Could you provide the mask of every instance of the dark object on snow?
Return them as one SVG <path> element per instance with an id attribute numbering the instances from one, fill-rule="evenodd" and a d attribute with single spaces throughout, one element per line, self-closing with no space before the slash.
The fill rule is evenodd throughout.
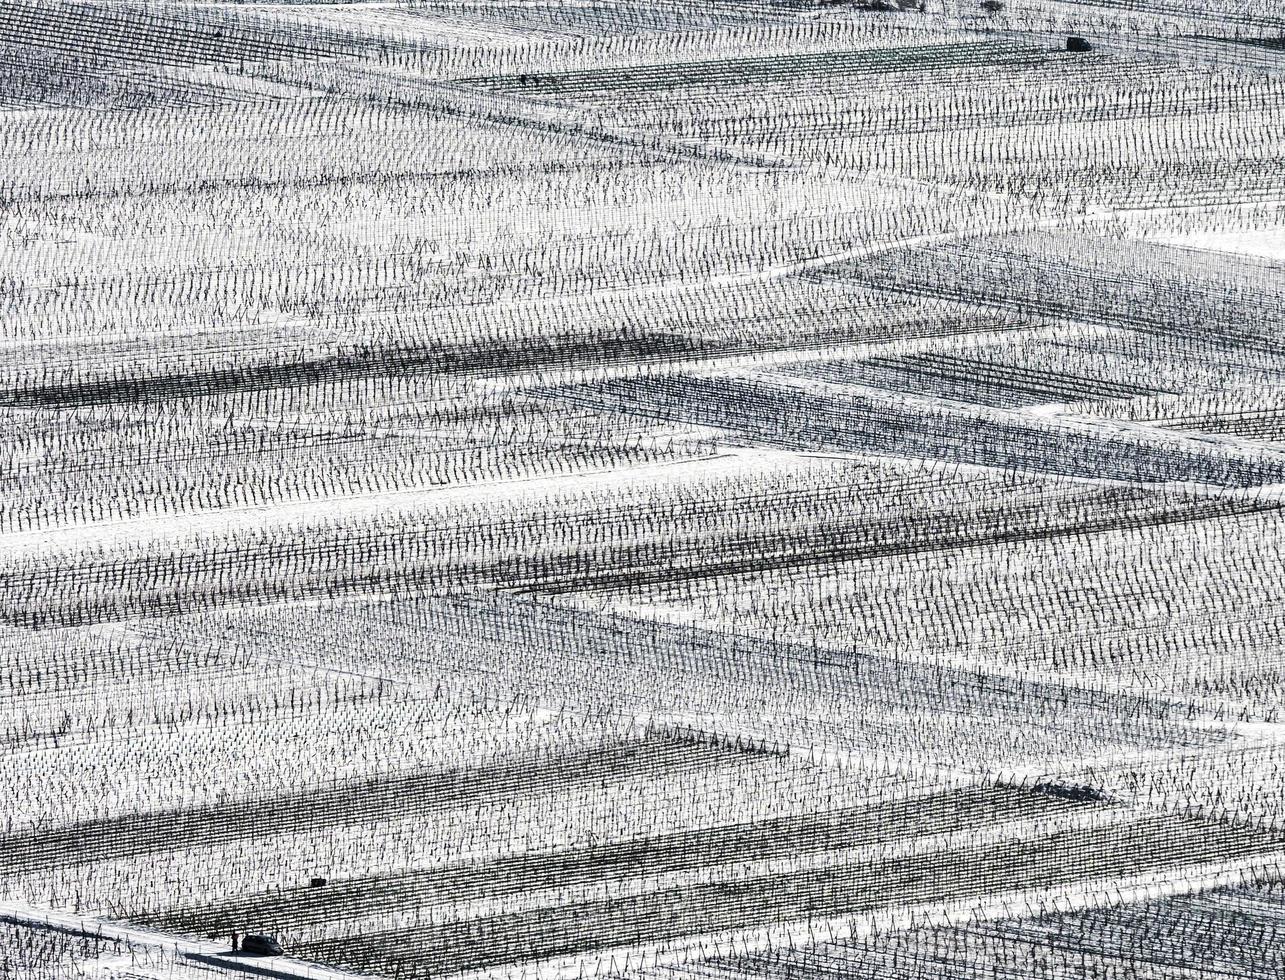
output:
<path id="1" fill-rule="evenodd" d="M 231 934 L 231 948 L 233 952 L 237 952 L 239 948 L 238 937 L 238 933 L 234 930 Z"/>
<path id="2" fill-rule="evenodd" d="M 1077 802 L 1105 802 L 1109 799 L 1098 790 L 1088 786 L 1053 783 L 1037 783 L 1032 789 L 1037 793 Z"/>
<path id="3" fill-rule="evenodd" d="M 1004 3 L 1000 0 L 981 0 L 980 7 L 989 13 L 998 13 L 1004 9 Z"/>
<path id="4" fill-rule="evenodd" d="M 1066 42 L 1066 50 L 1069 52 L 1086 52 L 1092 50 L 1092 45 L 1086 38 L 1078 36 L 1068 36 Z"/>
<path id="5" fill-rule="evenodd" d="M 310 879 L 310 887 L 324 887 L 327 883 L 327 879 L 323 877 L 314 877 Z"/>
<path id="6" fill-rule="evenodd" d="M 242 952 L 264 955 L 283 955 L 284 951 L 280 944 L 272 937 L 264 935 L 247 934 L 242 941 Z"/>

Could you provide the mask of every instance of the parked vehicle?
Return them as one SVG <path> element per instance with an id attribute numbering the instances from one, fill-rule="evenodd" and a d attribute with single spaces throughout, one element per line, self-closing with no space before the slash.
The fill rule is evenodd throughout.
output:
<path id="1" fill-rule="evenodd" d="M 263 955 L 283 955 L 284 951 L 281 945 L 271 936 L 256 934 L 248 934 L 241 940 L 241 952 Z"/>

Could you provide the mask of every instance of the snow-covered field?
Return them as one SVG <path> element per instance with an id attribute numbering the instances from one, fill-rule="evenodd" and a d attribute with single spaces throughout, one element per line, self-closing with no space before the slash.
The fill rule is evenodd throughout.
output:
<path id="1" fill-rule="evenodd" d="M 274 934 L 288 948 L 277 975 L 511 978 L 1279 978 L 1285 964 L 1285 221 L 1285 8 L 1278 3 L 1038 0 L 406 0 L 358 3 L 0 0 L 0 978 L 198 979 L 265 962 L 227 958 L 232 932 Z"/>

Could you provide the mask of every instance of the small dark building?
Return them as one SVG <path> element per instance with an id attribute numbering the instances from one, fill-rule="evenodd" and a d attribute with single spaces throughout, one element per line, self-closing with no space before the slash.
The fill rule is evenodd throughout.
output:
<path id="1" fill-rule="evenodd" d="M 1069 52 L 1086 52 L 1092 50 L 1092 45 L 1086 38 L 1078 36 L 1068 36 L 1066 42 L 1066 50 Z"/>

